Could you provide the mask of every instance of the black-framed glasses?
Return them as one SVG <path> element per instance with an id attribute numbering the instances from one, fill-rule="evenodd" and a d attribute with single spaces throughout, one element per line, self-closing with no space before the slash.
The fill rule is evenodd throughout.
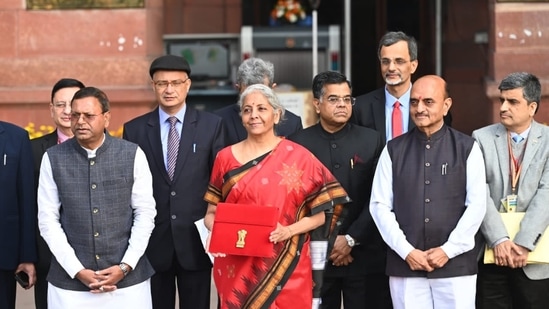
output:
<path id="1" fill-rule="evenodd" d="M 183 85 L 186 81 L 190 79 L 191 78 L 186 78 L 185 80 L 177 79 L 179 80 L 174 80 L 170 81 L 164 80 L 153 81 L 153 82 L 155 86 L 158 90 L 163 90 L 167 88 L 170 84 L 173 88 L 177 88 Z"/>
<path id="2" fill-rule="evenodd" d="M 103 112 L 99 114 L 81 113 L 72 112 L 70 116 L 71 117 L 71 121 L 78 121 L 82 116 L 85 122 L 90 122 L 95 120 L 97 116 L 105 114 L 107 112 Z"/>
<path id="3" fill-rule="evenodd" d="M 337 97 L 339 96 L 328 96 L 325 101 L 331 105 L 337 105 L 340 101 L 347 105 L 354 105 L 356 100 L 356 98 L 349 96 Z"/>

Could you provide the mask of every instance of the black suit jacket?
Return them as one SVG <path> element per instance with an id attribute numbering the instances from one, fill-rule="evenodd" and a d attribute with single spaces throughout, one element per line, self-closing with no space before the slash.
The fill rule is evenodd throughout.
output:
<path id="1" fill-rule="evenodd" d="M 153 192 L 156 203 L 157 213 L 155 220 L 155 227 L 152 233 L 146 253 L 155 270 L 160 272 L 168 270 L 172 265 L 172 259 L 175 253 L 180 264 L 185 270 L 202 270 L 211 268 L 211 263 L 204 249 L 194 222 L 204 217 L 207 209 L 207 204 L 203 198 L 209 182 L 214 160 L 218 152 L 224 145 L 224 135 L 221 118 L 207 112 L 198 111 L 188 105 L 184 118 L 174 179 L 170 181 L 164 162 L 160 133 L 159 112 L 157 108 L 151 112 L 131 120 L 124 125 L 123 138 L 139 145 L 146 155 L 153 178 Z"/>
<path id="2" fill-rule="evenodd" d="M 226 140 L 226 145 L 232 145 L 247 138 L 247 132 L 242 124 L 240 113 L 240 107 L 236 104 L 231 104 L 231 105 L 224 107 L 213 112 L 222 118 L 226 134 L 225 138 Z M 302 123 L 300 117 L 287 110 L 285 113 L 285 118 L 275 129 L 277 135 L 287 137 L 296 132 L 303 129 Z"/>
<path id="3" fill-rule="evenodd" d="M 371 188 L 375 170 L 379 156 L 384 146 L 379 135 L 376 131 L 349 123 L 337 133 L 327 133 L 319 123 L 289 137 L 289 139 L 301 144 L 314 154 L 332 173 L 344 188 L 352 201 L 345 205 L 346 213 L 338 234 L 348 234 L 361 244 L 354 247 L 351 252 L 354 261 L 347 266 L 334 266 L 330 263 L 326 264 L 325 275 L 338 277 L 385 272 L 386 252 L 386 246 L 369 212 L 369 204 Z M 353 164 L 349 164 L 352 158 Z"/>
<path id="4" fill-rule="evenodd" d="M 353 113 L 350 121 L 353 123 L 376 130 L 380 133 L 383 143 L 386 144 L 386 130 L 385 99 L 386 101 L 385 92 L 385 86 L 363 95 L 358 96 L 355 104 L 353 107 Z M 451 126 L 452 117 L 449 111 L 448 115 L 443 118 L 446 125 Z M 409 117 L 409 122 L 408 131 L 415 127 L 413 120 Z"/>
<path id="5" fill-rule="evenodd" d="M 54 130 L 53 132 L 38 138 L 31 140 L 32 151 L 34 158 L 34 165 L 35 187 L 36 192 L 38 188 L 39 175 L 42 158 L 47 149 L 58 144 L 58 139 L 57 130 Z M 41 270 L 48 271 L 50 264 L 52 255 L 47 244 L 39 234 L 39 230 L 37 228 L 38 259 L 38 263 L 36 264 L 37 270 Z"/>
<path id="6" fill-rule="evenodd" d="M 36 251 L 36 201 L 36 194 L 34 186 L 33 174 L 34 170 L 31 146 L 27 131 L 12 124 L 0 121 L 0 270 L 14 271 L 20 263 L 33 263 L 37 260 Z M 0 297 L 6 297 L 4 291 L 0 291 Z"/>

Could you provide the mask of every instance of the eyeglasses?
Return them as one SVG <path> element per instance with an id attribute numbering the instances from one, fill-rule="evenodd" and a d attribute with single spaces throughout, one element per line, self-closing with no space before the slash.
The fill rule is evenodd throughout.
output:
<path id="1" fill-rule="evenodd" d="M 105 112 L 104 112 L 100 114 L 79 113 L 71 113 L 71 115 L 70 116 L 72 121 L 78 121 L 82 116 L 84 119 L 84 121 L 89 122 L 90 122 L 94 121 L 97 116 L 105 114 Z"/>
<path id="2" fill-rule="evenodd" d="M 63 110 L 67 108 L 68 106 L 70 109 L 71 105 L 70 102 L 56 102 L 52 104 L 54 105 L 53 106 L 57 109 L 61 109 Z"/>
<path id="3" fill-rule="evenodd" d="M 407 62 L 408 64 L 408 60 L 402 59 L 403 58 L 392 59 L 384 58 L 380 61 L 383 66 L 390 66 L 391 63 L 394 62 L 396 66 L 401 66 L 406 64 Z"/>
<path id="4" fill-rule="evenodd" d="M 356 100 L 356 98 L 349 96 L 340 97 L 336 96 L 330 96 L 325 100 L 331 105 L 337 105 L 341 100 L 344 104 L 349 105 L 354 105 Z"/>
<path id="5" fill-rule="evenodd" d="M 186 78 L 188 79 L 182 80 L 181 79 L 169 81 L 165 80 L 153 81 L 153 82 L 155 86 L 158 90 L 163 90 L 167 88 L 170 84 L 173 88 L 177 88 L 184 84 L 190 78 Z"/>

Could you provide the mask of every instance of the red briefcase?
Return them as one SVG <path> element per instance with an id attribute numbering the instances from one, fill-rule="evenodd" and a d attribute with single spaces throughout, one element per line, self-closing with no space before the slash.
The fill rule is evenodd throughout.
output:
<path id="1" fill-rule="evenodd" d="M 227 203 L 218 203 L 217 205 L 209 248 L 209 252 L 214 253 L 223 253 L 233 255 L 238 255 L 264 257 L 269 257 L 273 255 L 273 243 L 269 241 L 269 235 L 276 227 L 279 214 L 278 207 Z"/>

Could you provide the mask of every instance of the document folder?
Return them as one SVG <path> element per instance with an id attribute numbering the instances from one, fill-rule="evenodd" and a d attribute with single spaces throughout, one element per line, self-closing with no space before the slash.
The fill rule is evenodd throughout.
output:
<path id="1" fill-rule="evenodd" d="M 274 245 L 269 240 L 269 235 L 276 228 L 279 215 L 279 211 L 278 207 L 243 204 L 219 203 L 217 205 L 209 248 L 209 252 L 214 253 L 223 253 L 233 255 L 238 255 L 262 257 L 271 257 L 274 253 L 273 249 Z"/>

